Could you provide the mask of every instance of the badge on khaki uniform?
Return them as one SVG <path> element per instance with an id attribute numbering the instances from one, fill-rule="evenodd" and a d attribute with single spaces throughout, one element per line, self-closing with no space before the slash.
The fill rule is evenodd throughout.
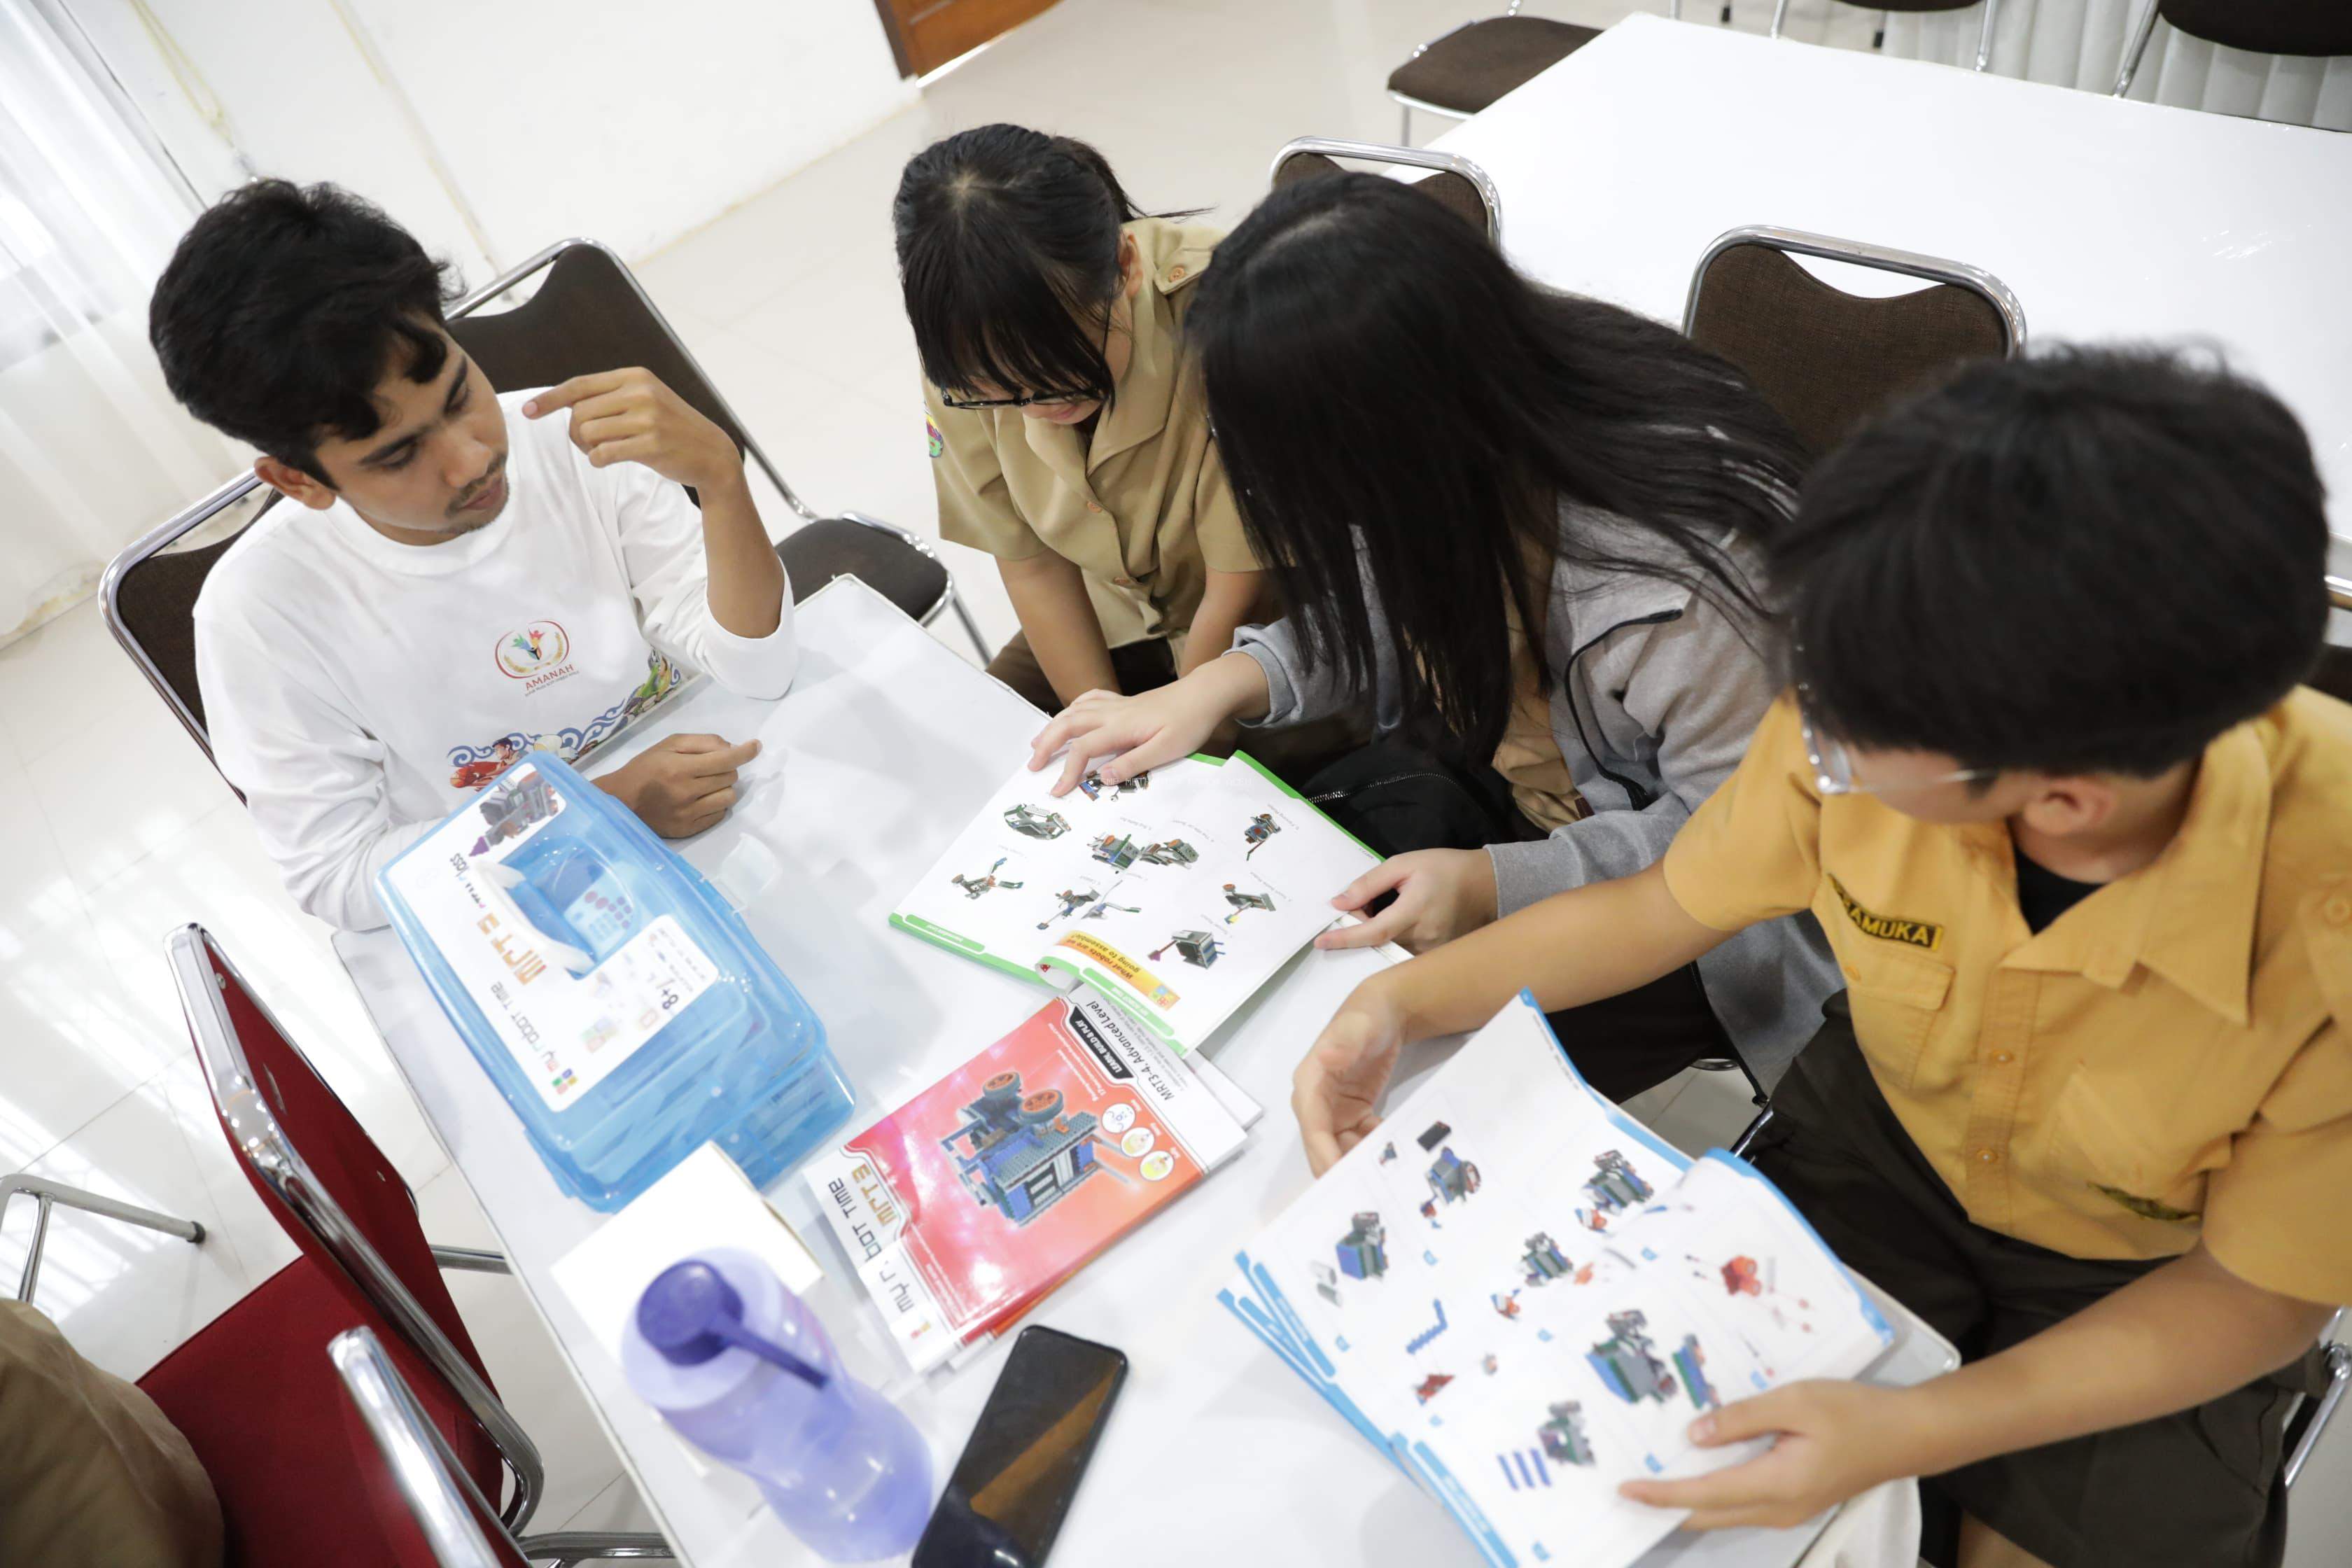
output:
<path id="1" fill-rule="evenodd" d="M 934 422 L 927 416 L 925 421 L 928 450 L 929 458 L 935 460 L 943 456 L 944 447 L 943 437 Z"/>
<path id="2" fill-rule="evenodd" d="M 1940 944 L 1943 929 L 1939 924 L 1884 915 L 1869 910 L 1853 899 L 1833 875 L 1829 879 L 1851 921 L 1863 934 L 1932 951 Z"/>

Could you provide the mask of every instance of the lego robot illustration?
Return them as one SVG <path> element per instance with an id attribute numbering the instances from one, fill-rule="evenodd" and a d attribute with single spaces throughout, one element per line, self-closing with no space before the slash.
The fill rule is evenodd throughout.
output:
<path id="1" fill-rule="evenodd" d="M 1722 1266 L 1720 1275 L 1727 1293 L 1737 1295 L 1760 1296 L 1764 1290 L 1756 1259 L 1744 1256 L 1736 1257 Z"/>
<path id="2" fill-rule="evenodd" d="M 1093 858 L 1120 872 L 1129 869 L 1141 858 L 1141 851 L 1130 836 L 1117 836 L 1104 835 L 1090 840 L 1089 849 Z"/>
<path id="3" fill-rule="evenodd" d="M 1041 814 L 1024 805 L 1017 804 L 1003 813 L 1003 822 L 1013 831 L 1034 839 L 1047 840 L 1057 838 L 1068 831 L 1070 825 L 1059 813 L 1049 812 Z"/>
<path id="4" fill-rule="evenodd" d="M 1233 907 L 1224 922 L 1230 925 L 1242 914 L 1253 910 L 1272 911 L 1276 907 L 1274 899 L 1269 895 L 1237 890 L 1235 884 L 1228 883 L 1223 886 L 1224 900 Z"/>
<path id="5" fill-rule="evenodd" d="M 1478 1167 L 1474 1163 L 1463 1161 L 1448 1146 L 1441 1150 L 1436 1160 L 1427 1168 L 1425 1178 L 1436 1203 L 1449 1205 L 1479 1190 L 1480 1181 Z"/>
<path id="6" fill-rule="evenodd" d="M 1433 1152 L 1452 1131 L 1450 1125 L 1441 1121 L 1431 1124 L 1416 1140 L 1424 1152 Z"/>
<path id="7" fill-rule="evenodd" d="M 1077 786 L 1089 801 L 1098 799 L 1107 788 L 1115 798 L 1149 789 L 1149 772 L 1113 785 L 1107 785 L 1097 771 L 1089 770 L 1081 779 Z"/>
<path id="8" fill-rule="evenodd" d="M 1586 1435 L 1580 1402 L 1570 1400 L 1549 1405 L 1549 1418 L 1538 1427 L 1538 1435 L 1544 1452 L 1553 1462 L 1588 1468 L 1595 1462 L 1594 1452 Z"/>
<path id="9" fill-rule="evenodd" d="M 990 891 L 997 889 L 1016 889 L 1025 885 L 1023 881 L 999 879 L 996 874 L 1009 858 L 1000 857 L 985 873 L 973 877 L 959 874 L 950 878 L 951 882 L 963 889 L 968 899 L 976 900 Z"/>
<path id="10" fill-rule="evenodd" d="M 1112 911 L 1132 913 L 1141 913 L 1140 907 L 1118 905 L 1109 901 L 1107 898 L 1098 900 L 1087 909 L 1081 918 L 1085 920 L 1098 920 L 1106 918 L 1108 913 Z"/>
<path id="11" fill-rule="evenodd" d="M 1055 919 L 1067 919 L 1084 906 L 1094 903 L 1102 896 L 1093 889 L 1064 889 L 1052 896 L 1060 905 L 1055 914 L 1037 922 L 1037 930 L 1047 930 Z"/>
<path id="12" fill-rule="evenodd" d="M 1310 1262 L 1309 1268 L 1318 1293 L 1334 1306 L 1341 1304 L 1338 1288 L 1339 1275 L 1331 1266 L 1318 1262 Z"/>
<path id="13" fill-rule="evenodd" d="M 1145 847 L 1138 852 L 1138 858 L 1144 863 L 1160 866 L 1180 866 L 1192 864 L 1199 859 L 1199 851 L 1180 837 Z"/>
<path id="14" fill-rule="evenodd" d="M 1449 1374 L 1433 1373 L 1425 1376 L 1413 1391 L 1418 1403 L 1425 1404 L 1436 1394 L 1454 1379 Z"/>
<path id="15" fill-rule="evenodd" d="M 1269 813 L 1261 813 L 1255 816 L 1244 831 L 1244 839 L 1247 847 L 1244 859 L 1248 859 L 1274 836 L 1282 831 L 1281 826 Z"/>
<path id="16" fill-rule="evenodd" d="M 1349 1278 L 1363 1280 L 1380 1279 L 1388 1269 L 1385 1244 L 1385 1230 L 1378 1213 L 1367 1211 L 1351 1215 L 1351 1229 L 1335 1244 L 1339 1271 Z"/>
<path id="17" fill-rule="evenodd" d="M 1613 1214 L 1651 1199 L 1654 1190 L 1633 1171 L 1621 1152 L 1613 1149 L 1594 1156 L 1596 1173 L 1583 1184 L 1598 1213 Z"/>
<path id="18" fill-rule="evenodd" d="M 1007 1070 L 984 1081 L 978 1098 L 963 1107 L 964 1122 L 940 1142 L 956 1159 L 959 1180 L 978 1205 L 995 1208 L 1015 1226 L 1023 1226 L 1081 1184 L 1096 1171 L 1097 1118 L 1090 1112 L 1066 1113 L 1061 1090 L 1043 1088 L 1024 1095 L 1020 1074 Z"/>
<path id="19" fill-rule="evenodd" d="M 1175 932 L 1162 947 L 1151 951 L 1148 957 L 1155 962 L 1172 947 L 1183 961 L 1197 967 L 1207 968 L 1213 966 L 1223 953 L 1222 940 L 1211 931 L 1188 929 Z"/>
<path id="20" fill-rule="evenodd" d="M 533 770 L 528 777 L 502 786 L 481 802 L 481 816 L 488 829 L 476 853 L 520 837 L 528 827 L 553 815 L 558 806 L 553 789 L 541 771 Z"/>
<path id="21" fill-rule="evenodd" d="M 1675 1372 L 1681 1372 L 1694 1404 L 1704 1409 L 1717 1402 L 1701 1370 L 1705 1359 L 1695 1335 L 1686 1335 L 1670 1363 L 1656 1353 L 1656 1347 L 1646 1333 L 1647 1316 L 1637 1309 L 1607 1316 L 1612 1337 L 1594 1345 L 1585 1357 L 1612 1393 L 1631 1405 L 1648 1398 L 1664 1404 L 1676 1391 Z"/>
<path id="22" fill-rule="evenodd" d="M 1547 1233 L 1539 1232 L 1528 1238 L 1526 1250 L 1521 1258 L 1528 1284 L 1539 1287 L 1552 1279 L 1565 1277 L 1571 1271 L 1571 1264 Z"/>

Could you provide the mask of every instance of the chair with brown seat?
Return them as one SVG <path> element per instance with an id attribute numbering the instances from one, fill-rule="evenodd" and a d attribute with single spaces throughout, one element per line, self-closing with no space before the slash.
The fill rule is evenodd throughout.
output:
<path id="1" fill-rule="evenodd" d="M 2132 85 L 2159 17 L 2185 35 L 2232 49 L 2294 58 L 2329 58 L 2352 55 L 2352 5 L 2344 0 L 2144 0 L 2125 50 L 2113 96 L 2125 97 Z"/>
<path id="2" fill-rule="evenodd" d="M 2013 294 L 1996 277 L 1966 264 L 1787 229 L 1755 226 L 1730 230 L 1710 245 L 1694 272 L 1683 328 L 1691 340 L 1738 366 L 1786 419 L 1810 452 L 1823 453 L 1868 416 L 1954 364 L 1973 358 L 2005 358 L 2023 352 L 2026 335 L 2023 313 Z M 1801 254 L 1927 279 L 1931 287 L 1887 299 L 1854 296 L 1819 279 L 1792 258 Z"/>
<path id="3" fill-rule="evenodd" d="M 1498 249 L 1501 246 L 1502 216 L 1498 195 L 1491 179 L 1479 165 L 1460 154 L 1320 137 L 1303 137 L 1286 143 L 1276 154 L 1270 172 L 1270 187 L 1277 189 L 1302 180 L 1344 172 L 1342 161 L 1432 171 L 1411 187 L 1431 197 L 1483 233 Z"/>
<path id="4" fill-rule="evenodd" d="M 551 247 L 463 300 L 448 313 L 450 334 L 501 390 L 551 384 L 579 374 L 637 364 L 652 371 L 684 400 L 718 425 L 771 482 L 800 522 L 777 545 L 797 603 L 843 574 L 856 575 L 926 626 L 951 608 L 983 661 L 990 653 L 946 566 L 919 535 L 859 512 L 820 516 L 791 489 L 624 264 L 597 242 L 573 238 Z M 211 751 L 194 667 L 192 612 L 206 575 L 240 532 L 278 498 L 249 472 L 227 482 L 123 551 L 108 567 L 100 595 L 110 632 L 209 757 Z M 500 308 L 535 282 L 527 299 Z"/>
<path id="5" fill-rule="evenodd" d="M 1963 11 L 1979 4 L 1979 0 L 1842 0 L 1859 8 L 1875 8 L 1881 12 L 1872 47 L 1882 48 L 1892 14 L 1928 14 Z M 1981 0 L 1983 9 L 1973 70 L 1984 73 L 1989 68 L 2000 0 Z M 1790 0 L 1778 0 L 1767 36 L 1780 37 Z"/>
<path id="6" fill-rule="evenodd" d="M 1511 0 L 1505 15 L 1470 22 L 1421 47 L 1387 79 L 1388 94 L 1402 107 L 1401 142 L 1412 141 L 1412 114 L 1416 108 L 1456 121 L 1471 117 L 1600 36 L 1600 29 L 1520 14 L 1522 0 Z M 1674 0 L 1669 13 L 1679 17 L 1679 0 Z"/>

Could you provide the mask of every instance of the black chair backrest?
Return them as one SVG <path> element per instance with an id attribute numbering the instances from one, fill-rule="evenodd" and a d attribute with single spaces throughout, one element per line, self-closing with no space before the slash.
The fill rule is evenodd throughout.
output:
<path id="1" fill-rule="evenodd" d="M 1469 224 L 1484 237 L 1494 232 L 1493 217 L 1484 197 L 1473 181 L 1450 170 L 1439 170 L 1412 183 L 1412 189 L 1433 199 Z M 1283 159 L 1274 173 L 1273 184 L 1276 189 L 1303 180 L 1345 172 L 1345 166 L 1336 159 L 1319 153 L 1295 153 Z"/>
<path id="2" fill-rule="evenodd" d="M 637 365 L 650 371 L 690 405 L 719 426 L 742 450 L 746 436 L 721 398 L 616 258 L 596 245 L 582 242 L 563 249 L 545 270 L 536 292 L 514 309 L 498 310 L 491 300 L 448 321 L 450 333 L 500 392 L 555 384 L 577 375 Z"/>
<path id="3" fill-rule="evenodd" d="M 2352 4 L 2345 0 L 2158 0 L 2158 14 L 2182 32 L 2224 47 L 2273 55 L 2326 58 L 2352 54 Z"/>
<path id="4" fill-rule="evenodd" d="M 1760 243 L 1738 243 L 1723 250 L 1706 265 L 1689 325 L 1691 340 L 1740 367 L 1815 455 L 1826 451 L 1867 417 L 1964 360 L 2006 357 L 2011 336 L 2000 311 L 1982 295 L 1957 284 L 1937 284 L 1892 299 L 1853 296 L 1817 279 L 1786 252 Z"/>
<path id="5" fill-rule="evenodd" d="M 2318 664 L 2305 684 L 2347 703 L 2352 703 L 2352 647 L 2331 643 L 2324 647 Z"/>

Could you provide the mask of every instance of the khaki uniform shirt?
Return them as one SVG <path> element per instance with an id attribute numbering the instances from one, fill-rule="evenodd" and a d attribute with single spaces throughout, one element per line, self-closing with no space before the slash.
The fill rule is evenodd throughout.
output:
<path id="1" fill-rule="evenodd" d="M 2014 847 L 2005 823 L 1949 826 L 1920 823 L 1866 795 L 1819 796 L 1789 698 L 1774 704 L 1738 770 L 1688 821 L 1664 861 L 1668 886 L 1685 910 L 1718 930 L 1810 908 L 1828 934 L 1848 985 L 1854 1028 L 1879 1089 L 1910 1136 L 1977 1225 L 2080 1258 L 2156 1259 L 2203 1243 L 2231 1273 L 2253 1285 L 2313 1303 L 2352 1297 L 2352 707 L 2301 689 L 2267 713 L 2223 733 L 2204 752 L 2183 825 L 2155 862 L 2090 894 L 2038 933 L 2029 932 L 2016 900 Z"/>
<path id="2" fill-rule="evenodd" d="M 1090 444 L 1078 429 L 1026 418 L 1019 408 L 952 410 L 926 384 L 942 538 L 1009 560 L 1024 560 L 1051 549 L 1081 567 L 1108 646 L 1115 647 L 1152 638 L 1180 640 L 1194 617 L 1211 571 L 1257 571 L 1229 484 L 1210 437 L 1205 401 L 1181 332 L 1193 283 L 1209 264 L 1217 230 L 1146 218 L 1129 224 L 1147 275 L 1132 303 L 1132 353 L 1111 405 L 1096 420 Z"/>
<path id="3" fill-rule="evenodd" d="M 1579 791 L 1552 727 L 1550 700 L 1538 685 L 1540 671 L 1537 645 L 1542 641 L 1544 627 L 1539 623 L 1532 639 L 1521 626 L 1517 606 L 1506 605 L 1514 694 L 1511 714 L 1492 762 L 1495 769 L 1508 783 L 1514 803 L 1524 816 L 1548 833 L 1591 815 L 1591 808 Z M 1548 582 L 1550 574 L 1548 558 L 1538 579 Z"/>

